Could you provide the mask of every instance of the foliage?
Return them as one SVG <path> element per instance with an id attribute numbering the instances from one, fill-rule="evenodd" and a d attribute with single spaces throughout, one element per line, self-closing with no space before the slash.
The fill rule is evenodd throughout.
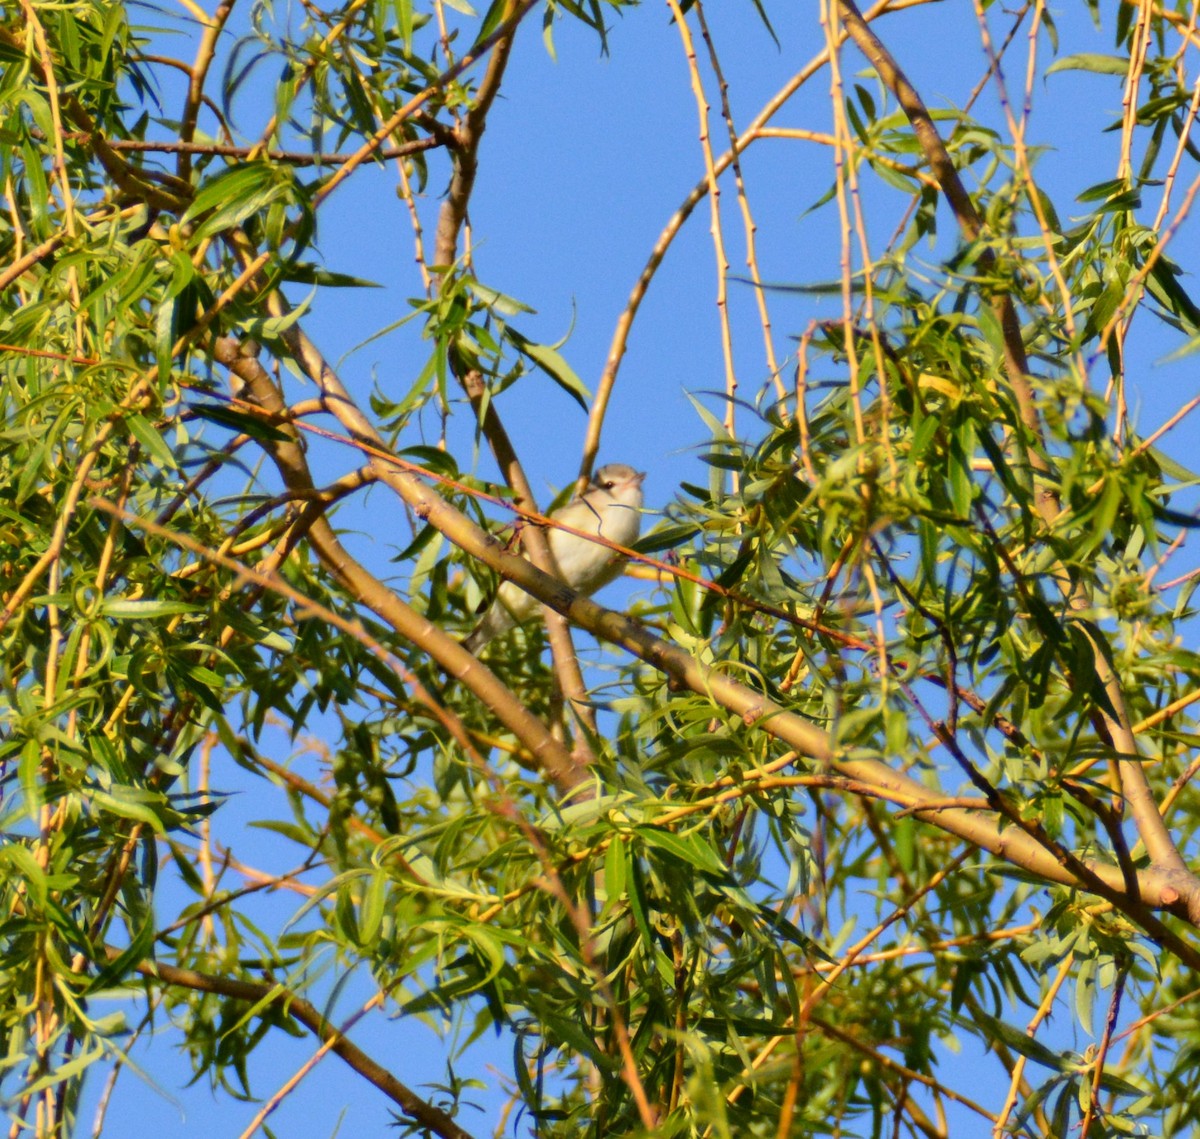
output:
<path id="1" fill-rule="evenodd" d="M 723 341 L 733 343 L 724 214 L 781 192 L 743 172 L 741 154 L 768 145 L 770 114 L 734 123 L 704 6 L 668 1 L 692 81 L 713 102 L 701 139 L 706 174 L 669 225 L 625 311 L 593 395 L 564 344 L 539 343 L 526 305 L 490 286 L 466 228 L 486 124 L 504 87 L 515 37 L 540 16 L 548 49 L 565 20 L 585 25 L 607 51 L 607 22 L 649 18 L 614 2 L 387 3 L 159 9 L 23 1 L 0 26 L 3 433 L 0 468 L 3 1093 L 13 1135 L 104 1131 L 103 1084 L 177 1046 L 220 1096 L 266 1099 L 250 1134 L 293 1088 L 259 1056 L 285 1034 L 324 1045 L 389 1101 L 402 1134 L 675 1135 L 1199 1134 L 1196 923 L 1194 707 L 1200 676 L 1187 556 L 1196 484 L 1166 435 L 1195 399 L 1143 432 L 1129 409 L 1141 329 L 1158 355 L 1193 351 L 1200 325 L 1181 259 L 1197 185 L 1195 20 L 1185 7 L 1087 4 L 1112 53 L 1067 50 L 1049 8 L 977 5 L 991 100 L 930 113 L 878 39 L 917 14 L 831 3 L 804 18 L 830 45 L 785 88 L 788 97 L 826 76 L 834 133 L 799 131 L 794 146 L 829 152 L 830 189 L 814 208 L 840 254 L 841 274 L 767 286 L 754 239 L 743 250 L 765 340 L 767 383 L 747 399 L 732 350 L 718 399 L 696 397 L 708 478 L 690 477 L 637 550 L 641 586 L 626 618 L 554 588 L 534 497 L 500 418 L 540 372 L 590 412 L 580 471 L 590 472 L 632 320 L 671 240 L 703 202 L 712 206 Z M 414 300 L 388 335 L 411 334 L 425 358 L 364 396 L 321 354 L 309 318 L 371 286 L 366 268 L 330 269 L 318 222 L 339 209 L 338 186 L 389 163 L 419 253 L 402 287 Z M 1065 203 L 1039 182 L 1029 107 L 1072 72 L 1107 95 L 1124 83 L 1124 114 L 1094 145 L 1111 149 L 1113 176 Z M 499 575 L 513 578 L 615 648 L 578 671 L 558 623 L 526 625 L 472 658 L 458 644 Z M 357 1044 L 353 1026 L 374 1013 L 391 1042 L 436 1038 L 449 1074 L 439 1087 L 408 1087 L 404 1067 Z M 833 304 L 779 360 L 768 307 L 786 293 Z M 391 566 L 378 566 L 356 534 L 382 509 L 408 521 Z M 474 1059 L 473 1042 L 495 1030 L 512 1049 L 500 1086 Z M 247 788 L 262 847 L 240 834 L 235 790 Z M 791 51 L 782 15 L 755 2 L 739 18 L 762 19 Z M 481 439 L 503 478 L 488 482 L 470 456 Z M 256 907 L 268 891 L 293 891 L 287 916 Z M 531 564 L 506 540 L 515 508 Z M 740 139 L 726 154 L 707 129 Z"/>

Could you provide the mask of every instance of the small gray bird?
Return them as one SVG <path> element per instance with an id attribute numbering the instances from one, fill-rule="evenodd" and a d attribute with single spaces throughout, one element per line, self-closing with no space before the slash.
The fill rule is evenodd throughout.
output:
<path id="1" fill-rule="evenodd" d="M 584 533 L 595 533 L 616 544 L 627 547 L 635 541 L 639 533 L 643 500 L 642 483 L 645 475 L 624 464 L 609 464 L 596 471 L 585 492 L 549 517 Z M 622 567 L 622 557 L 610 548 L 556 528 L 550 528 L 548 541 L 563 580 L 575 591 L 588 596 L 618 576 Z M 471 653 L 476 653 L 495 637 L 537 615 L 541 603 L 514 583 L 504 582 L 480 622 L 462 643 Z"/>

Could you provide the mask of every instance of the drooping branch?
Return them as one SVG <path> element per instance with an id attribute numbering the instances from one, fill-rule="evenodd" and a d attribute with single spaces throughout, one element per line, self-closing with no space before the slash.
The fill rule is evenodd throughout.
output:
<path id="1" fill-rule="evenodd" d="M 1200 901 L 1200 879 L 1189 871 L 1156 805 L 1138 751 L 1120 680 L 1105 653 L 1090 635 L 1095 673 L 1116 715 L 1099 708 L 1097 718 L 1100 734 L 1118 754 L 1117 765 L 1122 790 L 1141 838 L 1154 864 L 1175 880 L 1181 892 Z M 984 226 L 924 103 L 896 61 L 851 0 L 837 0 L 843 25 L 902 107 L 963 232 L 970 242 L 984 237 Z M 1002 330 L 1007 374 L 1023 425 L 1033 445 L 1027 449 L 1030 465 L 1038 478 L 1033 497 L 1038 514 L 1049 530 L 1060 516 L 1061 504 L 1044 451 L 1042 426 L 1029 381 L 1029 369 L 1018 316 L 1010 291 L 1000 290 L 989 298 Z M 1080 613 L 1092 605 L 1082 585 L 1062 569 L 1054 575 L 1073 612 Z M 984 272 L 996 269 L 996 253 L 986 246 L 978 252 L 978 261 Z"/>
<path id="2" fill-rule="evenodd" d="M 851 38 L 875 68 L 881 79 L 896 98 L 912 125 L 923 152 L 968 241 L 977 242 L 984 234 L 983 223 L 921 97 L 852 0 L 837 0 L 841 19 Z M 1017 313 L 1009 292 L 993 294 L 991 301 L 1003 333 L 1006 369 L 1024 426 L 1034 440 L 1041 440 L 1041 426 L 1028 377 L 1029 369 Z M 984 273 L 996 269 L 995 251 L 985 246 L 978 252 L 978 262 Z M 1046 461 L 1035 446 L 1030 453 L 1030 464 L 1042 475 L 1049 470 Z"/>
<path id="3" fill-rule="evenodd" d="M 674 240 L 694 210 L 709 192 L 710 181 L 706 174 L 697 182 L 664 227 L 632 289 L 616 324 L 604 366 L 591 406 L 581 460 L 579 478 L 581 487 L 589 477 L 598 452 L 605 418 L 632 327 L 651 283 Z M 713 175 L 718 177 L 733 165 L 738 156 L 759 138 L 768 137 L 762 130 L 800 88 L 829 62 L 828 49 L 818 53 L 802 68 L 765 104 L 727 152 L 716 158 L 713 164 Z M 864 18 L 869 22 L 899 6 L 892 0 L 879 0 L 869 10 Z M 842 32 L 839 43 L 847 37 Z"/>

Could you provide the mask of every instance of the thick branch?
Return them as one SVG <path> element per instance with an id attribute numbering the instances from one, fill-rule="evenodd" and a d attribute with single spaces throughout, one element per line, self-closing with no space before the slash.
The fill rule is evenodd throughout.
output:
<path id="1" fill-rule="evenodd" d="M 567 793 L 584 778 L 567 751 L 492 672 L 445 632 L 409 606 L 347 553 L 323 515 L 313 520 L 308 537 L 321 560 L 353 596 L 365 604 L 405 638 L 422 646 L 447 673 L 460 679 L 522 741 L 559 789 Z M 242 354 L 237 342 L 227 338 L 214 342 L 214 356 L 241 379 L 254 402 L 273 414 L 282 415 L 286 407 L 270 376 L 255 358 Z M 296 493 L 311 493 L 313 484 L 305 455 L 289 424 L 281 423 L 278 430 L 293 436 L 288 442 L 264 441 L 288 489 Z"/>
<path id="2" fill-rule="evenodd" d="M 215 57 L 216 48 L 233 8 L 234 0 L 223 0 L 217 6 L 201 37 L 195 60 L 188 72 L 189 82 L 179 134 L 182 143 L 189 143 L 193 140 L 204 95 L 204 89 L 209 70 Z M 177 167 L 178 177 L 185 182 L 190 181 L 191 169 L 191 154 L 185 150 L 180 152 Z"/>
<path id="3" fill-rule="evenodd" d="M 1076 859 L 1059 849 L 1051 850 L 1030 834 L 1012 825 L 1003 829 L 979 813 L 944 806 L 944 796 L 875 759 L 841 759 L 827 733 L 751 689 L 716 671 L 707 669 L 682 649 L 656 637 L 636 622 L 578 595 L 503 546 L 416 478 L 393 468 L 380 475 L 413 509 L 469 554 L 595 635 L 623 647 L 669 676 L 674 684 L 700 694 L 819 762 L 829 764 L 842 774 L 913 802 L 911 813 L 1047 880 L 1095 892 L 1132 917 L 1157 941 L 1191 966 L 1200 968 L 1200 955 L 1154 916 L 1149 907 L 1163 907 L 1195 924 L 1200 923 L 1200 889 L 1166 868 L 1139 872 L 1137 897 L 1126 896 L 1121 868 L 1105 863 Z"/>
<path id="4" fill-rule="evenodd" d="M 507 484 L 514 492 L 514 504 L 520 509 L 537 513 L 537 504 L 530 485 L 493 402 L 485 399 L 484 377 L 473 369 L 462 378 L 463 385 Z M 564 695 L 587 733 L 598 734 L 595 719 L 587 700 L 586 689 L 566 619 L 551 608 L 543 606 L 543 614 L 550 643 L 556 678 Z M 536 566 L 552 576 L 561 578 L 561 573 L 554 559 L 546 532 L 537 526 L 527 526 L 521 532 L 522 547 Z M 594 757 L 584 735 L 576 747 L 581 759 L 590 762 Z"/>
<path id="5" fill-rule="evenodd" d="M 457 133 L 459 146 L 453 153 L 454 168 L 447 194 L 440 211 L 435 240 L 435 264 L 445 267 L 452 265 L 456 258 L 459 234 L 465 220 L 478 166 L 478 151 L 486 126 L 487 116 L 500 88 L 511 53 L 519 23 L 532 7 L 528 0 L 509 0 L 504 16 L 506 30 L 496 41 L 472 105 Z"/>

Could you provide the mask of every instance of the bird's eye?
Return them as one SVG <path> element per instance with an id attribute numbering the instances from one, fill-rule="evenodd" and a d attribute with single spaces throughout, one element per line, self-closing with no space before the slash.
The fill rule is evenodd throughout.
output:
<path id="1" fill-rule="evenodd" d="M 615 481 L 611 480 L 606 480 L 602 485 L 603 489 L 610 490 L 616 485 Z"/>

